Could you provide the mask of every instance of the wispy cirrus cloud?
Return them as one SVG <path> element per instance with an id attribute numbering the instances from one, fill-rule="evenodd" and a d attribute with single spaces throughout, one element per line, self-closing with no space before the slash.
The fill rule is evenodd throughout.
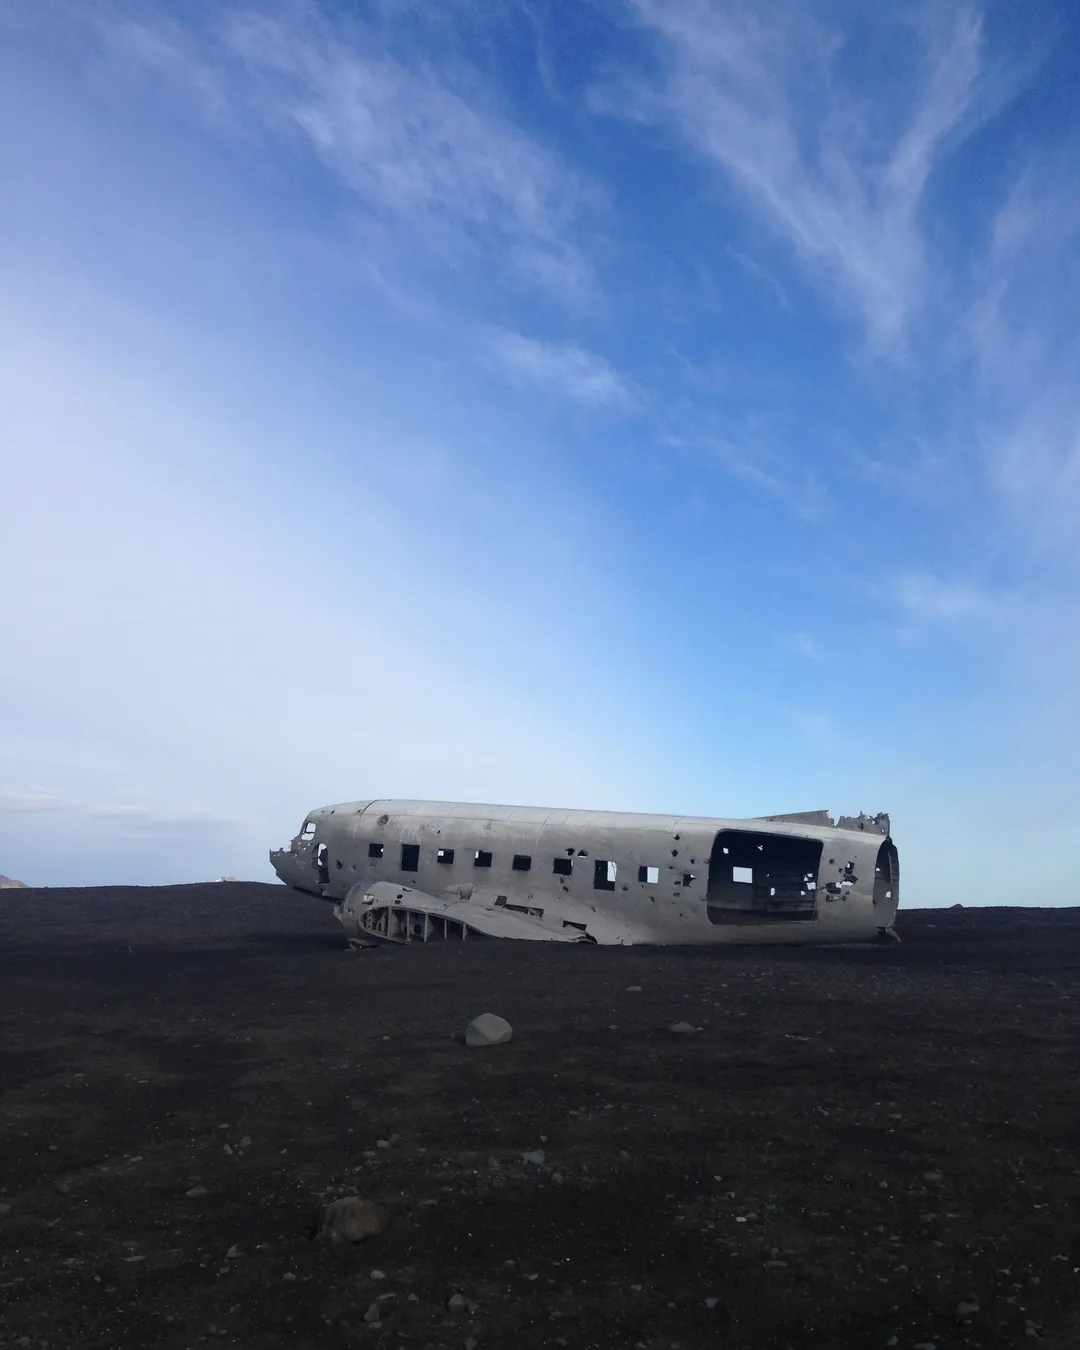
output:
<path id="1" fill-rule="evenodd" d="M 908 617 L 918 622 L 932 624 L 957 624 L 988 620 L 1001 613 L 1003 602 L 969 580 L 943 577 L 924 571 L 908 571 L 893 578 L 892 585 L 893 599 Z"/>
<path id="2" fill-rule="evenodd" d="M 1010 188 L 989 229 L 986 247 L 978 256 L 978 283 L 972 294 L 962 331 L 974 364 L 978 400 L 981 448 L 993 485 L 1005 503 L 1014 530 L 1018 528 L 1033 553 L 1049 553 L 1080 564 L 1080 410 L 1080 320 L 1075 305 L 1062 301 L 1080 286 L 1080 192 L 1076 187 L 1078 166 L 1075 150 L 1065 155 L 1049 153 L 1039 163 L 1028 164 Z"/>
<path id="3" fill-rule="evenodd" d="M 674 126 L 682 138 L 734 185 L 750 210 L 793 246 L 812 280 L 840 297 L 861 315 L 871 344 L 880 351 L 899 348 L 927 285 L 927 244 L 918 218 L 931 173 L 988 109 L 988 94 L 983 78 L 981 24 L 973 9 L 956 9 L 950 24 L 897 19 L 896 48 L 913 47 L 906 108 L 846 83 L 842 67 L 849 34 L 832 30 L 798 5 L 765 10 L 740 3 L 711 3 L 707 0 L 629 0 L 637 21 L 656 38 L 660 62 L 657 80 L 638 79 L 602 96 L 606 107 L 637 118 Z"/>
<path id="4" fill-rule="evenodd" d="M 605 358 L 572 343 L 559 344 L 540 341 L 516 332 L 502 330 L 491 335 L 490 350 L 496 362 L 516 381 L 547 389 L 589 410 L 630 411 L 637 402 L 637 395 L 628 383 Z"/>
<path id="5" fill-rule="evenodd" d="M 266 137 L 312 155 L 372 226 L 383 228 L 381 247 L 408 240 L 410 248 L 454 266 L 492 265 L 560 298 L 577 298 L 592 285 L 589 262 L 575 237 L 583 209 L 596 195 L 596 188 L 499 110 L 492 90 L 450 59 L 394 54 L 373 30 L 355 18 L 331 18 L 315 5 L 272 3 L 259 7 L 225 8 L 201 24 L 176 22 L 138 10 L 100 19 L 100 27 L 115 55 L 182 85 L 220 132 Z"/>

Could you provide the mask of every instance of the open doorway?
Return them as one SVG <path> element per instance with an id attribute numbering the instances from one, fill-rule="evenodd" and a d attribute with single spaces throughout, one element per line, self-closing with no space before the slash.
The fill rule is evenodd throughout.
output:
<path id="1" fill-rule="evenodd" d="M 321 886 L 329 883 L 329 863 L 326 843 L 321 843 L 317 846 L 316 855 L 316 859 L 318 882 Z"/>
<path id="2" fill-rule="evenodd" d="M 717 834 L 710 857 L 707 902 L 708 919 L 715 924 L 752 924 L 815 920 L 817 915 L 816 902 L 817 875 L 823 846 L 820 840 L 745 831 L 725 830 Z"/>
<path id="3" fill-rule="evenodd" d="M 899 870 L 898 851 L 891 838 L 886 838 L 879 849 L 875 865 L 873 896 L 874 912 L 889 911 L 894 914 L 898 904 L 899 884 Z"/>

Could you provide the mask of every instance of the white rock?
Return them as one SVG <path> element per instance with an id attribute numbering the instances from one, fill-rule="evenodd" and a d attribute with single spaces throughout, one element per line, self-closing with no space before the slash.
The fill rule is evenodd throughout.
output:
<path id="1" fill-rule="evenodd" d="M 685 1021 L 672 1023 L 669 1027 L 669 1031 L 673 1033 L 682 1035 L 695 1033 L 697 1028 Z"/>
<path id="2" fill-rule="evenodd" d="M 544 1150 L 534 1150 L 523 1154 L 522 1157 L 523 1162 L 539 1165 L 543 1164 L 546 1156 Z"/>
<path id="3" fill-rule="evenodd" d="M 509 1023 L 499 1016 L 489 1013 L 484 1013 L 475 1018 L 466 1029 L 465 1037 L 467 1045 L 473 1047 L 496 1045 L 508 1042 L 512 1036 L 512 1029 Z"/>

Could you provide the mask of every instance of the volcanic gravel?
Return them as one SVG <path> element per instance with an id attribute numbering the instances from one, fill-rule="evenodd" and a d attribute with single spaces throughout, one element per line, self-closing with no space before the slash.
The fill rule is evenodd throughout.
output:
<path id="1" fill-rule="evenodd" d="M 901 910 L 898 943 L 830 948 L 614 948 L 483 941 L 350 952 L 327 904 L 276 885 L 222 883 L 172 887 L 2 891 L 0 901 L 0 1345 L 52 1350 L 162 1346 L 341 1347 L 647 1347 L 893 1348 L 1080 1347 L 1080 988 L 1080 909 Z M 385 1230 L 356 1245 L 315 1239 L 326 1205 L 355 1192 L 387 1213 Z M 505 1045 L 468 1049 L 463 1031 L 483 1011 L 508 1019 L 514 1038 Z"/>

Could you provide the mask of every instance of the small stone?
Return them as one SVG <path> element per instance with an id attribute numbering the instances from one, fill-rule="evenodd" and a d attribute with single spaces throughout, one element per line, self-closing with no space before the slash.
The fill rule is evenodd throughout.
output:
<path id="1" fill-rule="evenodd" d="M 326 1209 L 317 1237 L 335 1244 L 346 1242 L 357 1242 L 381 1234 L 386 1227 L 387 1217 L 384 1211 L 372 1202 L 359 1196 L 346 1196 L 333 1201 Z"/>
<path id="2" fill-rule="evenodd" d="M 378 1269 L 374 1269 L 369 1272 L 369 1278 L 375 1281 L 382 1281 L 387 1279 L 387 1274 L 383 1271 Z"/>
<path id="3" fill-rule="evenodd" d="M 455 1312 L 460 1311 L 465 1311 L 468 1307 L 468 1301 L 464 1296 L 459 1293 L 455 1293 L 449 1299 L 447 1304 L 448 1310 Z"/>
<path id="4" fill-rule="evenodd" d="M 696 1028 L 692 1025 L 684 1021 L 672 1023 L 668 1028 L 671 1033 L 683 1035 L 696 1033 Z"/>
<path id="5" fill-rule="evenodd" d="M 381 1322 L 382 1314 L 381 1304 L 377 1301 L 370 1305 L 364 1315 L 364 1322 L 369 1324 Z"/>
<path id="6" fill-rule="evenodd" d="M 245 1135 L 239 1140 L 239 1148 L 246 1148 L 251 1146 L 252 1141 L 250 1136 Z"/>
<path id="7" fill-rule="evenodd" d="M 936 1344 L 931 1342 L 924 1342 L 914 1344 L 913 1350 L 936 1350 Z"/>
<path id="8" fill-rule="evenodd" d="M 888 1190 L 888 1182 L 884 1180 L 880 1180 L 878 1184 L 879 1189 Z"/>
<path id="9" fill-rule="evenodd" d="M 634 985 L 627 987 L 627 992 L 642 992 L 642 986 Z"/>
<path id="10" fill-rule="evenodd" d="M 546 1156 L 544 1150 L 535 1150 L 527 1152 L 522 1155 L 523 1162 L 539 1165 L 543 1164 Z"/>
<path id="11" fill-rule="evenodd" d="M 718 1306 L 721 1301 L 719 1297 L 713 1296 L 705 1298 L 704 1302 L 706 1307 L 712 1309 Z"/>
<path id="12" fill-rule="evenodd" d="M 475 1018 L 467 1027 L 465 1035 L 466 1045 L 472 1047 L 492 1046 L 507 1043 L 512 1037 L 512 1028 L 505 1019 L 490 1013 L 484 1013 Z"/>
<path id="13" fill-rule="evenodd" d="M 226 1259 L 234 1259 L 240 1256 L 240 1251 L 238 1245 L 233 1245 L 228 1250 L 226 1254 Z"/>
<path id="14" fill-rule="evenodd" d="M 185 1192 L 186 1196 L 190 1198 L 198 1198 L 207 1194 L 207 1188 L 201 1185 L 196 1185 Z"/>
<path id="15" fill-rule="evenodd" d="M 56 1181 L 53 1187 L 56 1193 L 63 1195 L 69 1195 L 71 1192 L 71 1187 L 69 1183 L 62 1181 Z"/>
<path id="16" fill-rule="evenodd" d="M 957 1305 L 956 1314 L 959 1317 L 967 1317 L 976 1314 L 980 1311 L 980 1305 L 977 1299 L 973 1299 L 970 1301 L 962 1301 Z"/>
<path id="17" fill-rule="evenodd" d="M 12 1212 L 12 1206 L 7 1203 L 0 1203 L 0 1217 L 6 1216 Z"/>
<path id="18" fill-rule="evenodd" d="M 943 1175 L 939 1170 L 930 1170 L 923 1173 L 923 1178 L 930 1182 L 936 1183 L 942 1181 Z"/>
<path id="19" fill-rule="evenodd" d="M 779 1259 L 775 1259 L 771 1260 L 767 1260 L 764 1264 L 766 1269 L 781 1269 L 787 1267 L 787 1262 Z"/>
<path id="20" fill-rule="evenodd" d="M 391 1146 L 390 1141 L 385 1139 L 380 1139 L 376 1141 L 376 1147 L 379 1149 L 389 1149 Z"/>
<path id="21" fill-rule="evenodd" d="M 475 1337 L 468 1337 L 463 1343 L 463 1350 L 476 1350 L 478 1343 Z"/>
<path id="22" fill-rule="evenodd" d="M 297 1277 L 293 1272 L 287 1272 L 282 1276 L 283 1282 L 295 1282 Z"/>

